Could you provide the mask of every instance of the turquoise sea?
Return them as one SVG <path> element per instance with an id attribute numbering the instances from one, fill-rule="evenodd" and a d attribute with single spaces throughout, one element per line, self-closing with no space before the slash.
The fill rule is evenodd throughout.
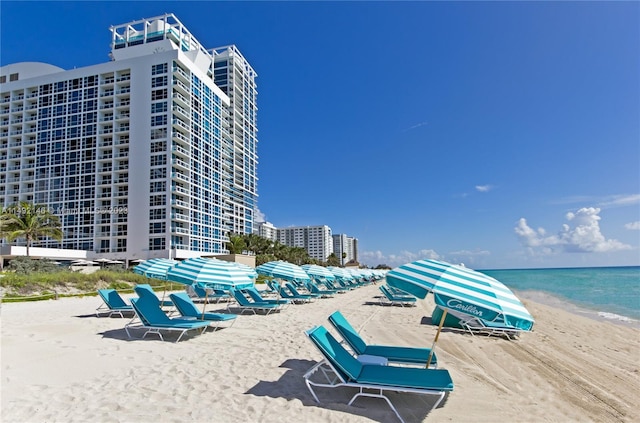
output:
<path id="1" fill-rule="evenodd" d="M 539 269 L 499 270 L 479 270 L 497 279 L 523 298 L 555 306 L 566 307 L 569 311 L 581 313 L 604 319 L 631 324 L 635 326 L 640 325 L 640 266 L 627 267 L 569 268 Z"/>

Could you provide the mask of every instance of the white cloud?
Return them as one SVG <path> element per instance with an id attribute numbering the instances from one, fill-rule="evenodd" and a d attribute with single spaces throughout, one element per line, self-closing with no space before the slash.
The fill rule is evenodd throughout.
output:
<path id="1" fill-rule="evenodd" d="M 599 197 L 591 196 L 576 196 L 566 197 L 552 202 L 552 204 L 578 204 L 582 203 L 585 204 L 589 203 L 594 204 L 598 207 L 603 208 L 623 207 L 640 203 L 640 194 L 617 194 L 615 195 L 611 195 Z"/>
<path id="2" fill-rule="evenodd" d="M 636 221 L 634 222 L 633 222 L 625 224 L 625 228 L 629 230 L 640 230 L 640 221 Z"/>
<path id="3" fill-rule="evenodd" d="M 256 207 L 256 208 L 254 211 L 254 221 L 257 223 L 263 223 L 267 221 L 266 219 L 266 215 L 263 213 Z"/>
<path id="4" fill-rule="evenodd" d="M 479 192 L 488 192 L 494 188 L 492 187 L 494 186 L 486 184 L 488 185 L 479 185 L 475 186 L 475 189 Z"/>
<path id="5" fill-rule="evenodd" d="M 423 121 L 423 122 L 418 123 L 409 127 L 402 132 L 406 132 L 420 127 L 426 125 L 428 125 L 428 123 L 427 121 Z"/>
<path id="6" fill-rule="evenodd" d="M 533 229 L 528 225 L 525 218 L 521 218 L 514 229 L 522 244 L 533 253 L 540 252 L 544 254 L 550 254 L 561 251 L 568 252 L 609 252 L 630 249 L 630 246 L 613 239 L 606 239 L 600 230 L 599 224 L 600 216 L 600 208 L 589 207 L 579 209 L 576 213 L 570 212 L 566 214 L 566 219 L 575 225 L 572 227 L 568 224 L 563 224 L 561 231 L 554 235 L 547 236 L 544 228 Z"/>
<path id="7" fill-rule="evenodd" d="M 598 204 L 599 207 L 605 208 L 620 207 L 632 205 L 640 203 L 640 194 L 634 194 L 630 195 L 613 195 L 601 200 Z"/>

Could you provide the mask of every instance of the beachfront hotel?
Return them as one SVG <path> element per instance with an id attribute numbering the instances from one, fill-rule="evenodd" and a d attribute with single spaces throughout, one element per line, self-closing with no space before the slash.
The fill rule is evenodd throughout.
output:
<path id="1" fill-rule="evenodd" d="M 278 228 L 269 222 L 257 222 L 255 233 L 263 237 L 291 247 L 302 247 L 308 252 L 309 256 L 318 260 L 326 261 L 331 254 L 335 253 L 343 265 L 351 261 L 357 261 L 357 239 L 343 234 L 333 235 L 330 227 L 326 225 L 289 227 L 285 228 Z M 341 257 L 345 252 L 345 258 Z"/>
<path id="2" fill-rule="evenodd" d="M 32 249 L 58 258 L 73 257 L 64 251 L 87 251 L 88 258 L 101 257 L 116 260 L 148 259 L 158 257 L 183 258 L 227 253 L 225 246 L 229 233 L 252 233 L 257 199 L 257 74 L 235 46 L 206 49 L 173 14 L 111 26 L 111 61 L 69 71 L 49 64 L 31 62 L 6 65 L 0 68 L 0 208 L 22 201 L 42 204 L 61 218 L 64 241 L 44 240 L 33 245 L 56 250 Z"/>
<path id="3" fill-rule="evenodd" d="M 345 234 L 333 234 L 332 237 L 333 246 L 333 250 L 335 254 L 340 260 L 343 266 L 350 262 L 358 262 L 358 242 L 357 238 L 350 237 Z"/>

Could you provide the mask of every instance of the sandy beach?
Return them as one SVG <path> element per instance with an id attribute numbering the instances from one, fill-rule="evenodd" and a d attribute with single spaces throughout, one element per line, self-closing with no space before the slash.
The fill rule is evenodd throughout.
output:
<path id="1" fill-rule="evenodd" d="M 353 406 L 346 406 L 353 392 L 346 388 L 317 390 L 322 403 L 316 403 L 304 384 L 302 375 L 322 356 L 305 337 L 304 331 L 320 323 L 334 333 L 326 318 L 339 309 L 368 343 L 429 347 L 438 328 L 430 324 L 433 303 L 429 298 L 410 308 L 377 305 L 378 286 L 369 286 L 309 304 L 291 306 L 276 315 L 241 315 L 232 327 L 185 339 L 177 343 L 162 341 L 152 335 L 143 340 L 128 338 L 123 328 L 128 318 L 97 318 L 93 312 L 102 301 L 96 297 L 73 298 L 29 303 L 6 303 L 1 306 L 1 344 L 2 422 L 8 422 L 333 422 L 396 422 L 397 418 L 382 399 L 359 398 Z M 640 329 L 595 320 L 524 299 L 524 303 L 536 320 L 535 330 L 514 341 L 470 335 L 448 329 L 441 334 L 437 349 L 440 367 L 449 369 L 456 388 L 438 408 L 431 410 L 432 397 L 396 393 L 390 396 L 406 422 L 436 421 L 469 422 L 640 422 Z M 207 311 L 224 309 L 224 305 L 213 305 Z"/>

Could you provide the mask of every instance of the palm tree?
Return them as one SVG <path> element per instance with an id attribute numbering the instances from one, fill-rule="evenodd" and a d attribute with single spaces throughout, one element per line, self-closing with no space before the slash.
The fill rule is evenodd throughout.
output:
<path id="1" fill-rule="evenodd" d="M 246 247 L 245 241 L 242 235 L 234 234 L 229 234 L 229 240 L 226 246 L 230 253 L 231 254 L 242 254 Z"/>
<path id="2" fill-rule="evenodd" d="M 26 241 L 26 255 L 29 256 L 29 248 L 33 242 L 45 237 L 51 238 L 61 241 L 63 237 L 60 220 L 58 217 L 49 211 L 48 207 L 22 201 L 17 204 L 7 207 L 0 216 L 0 236 L 4 237 L 10 242 L 23 237 Z"/>

